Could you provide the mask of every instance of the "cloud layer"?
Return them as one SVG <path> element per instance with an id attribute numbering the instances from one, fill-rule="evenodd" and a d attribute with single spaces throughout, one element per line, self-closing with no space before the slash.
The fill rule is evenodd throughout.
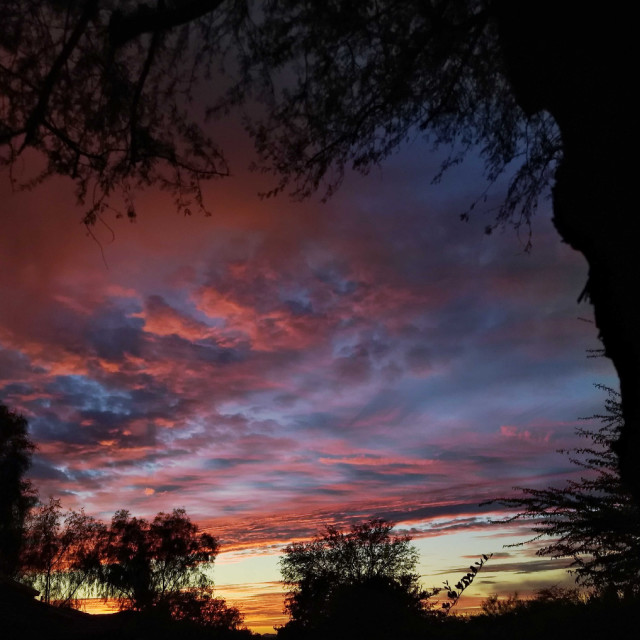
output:
<path id="1" fill-rule="evenodd" d="M 212 527 L 232 549 L 275 545 L 312 533 L 325 522 L 379 514 L 404 522 L 432 522 L 437 516 L 471 526 L 483 513 L 475 506 L 484 499 L 508 493 L 513 485 L 547 484 L 564 479 L 572 468 L 555 449 L 571 445 L 577 418 L 597 410 L 600 400 L 591 383 L 614 381 L 607 363 L 584 359 L 584 349 L 597 347 L 593 326 L 576 318 L 591 315 L 574 302 L 587 276 L 581 259 L 559 243 L 547 218 L 535 222 L 533 252 L 525 255 L 514 231 L 484 237 L 481 213 L 468 224 L 459 223 L 458 215 L 482 188 L 470 166 L 452 174 L 438 190 L 425 184 L 424 170 L 432 161 L 423 147 L 413 147 L 394 160 L 381 175 L 349 179 L 341 193 L 327 205 L 257 200 L 251 176 L 212 188 L 213 218 L 180 220 L 160 194 L 144 195 L 137 225 L 116 224 L 113 244 L 107 226 L 97 226 L 94 239 L 83 234 L 71 194 L 62 182 L 3 199 L 5 231 L 0 238 L 0 401 L 26 414 L 39 447 L 32 474 L 43 495 L 63 496 L 65 504 L 108 518 L 119 507 L 144 516 L 183 505 L 195 520 Z"/>

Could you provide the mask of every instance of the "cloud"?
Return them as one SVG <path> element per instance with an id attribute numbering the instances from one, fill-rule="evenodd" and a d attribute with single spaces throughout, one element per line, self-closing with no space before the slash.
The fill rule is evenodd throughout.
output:
<path id="1" fill-rule="evenodd" d="M 105 516 L 124 506 L 141 516 L 183 505 L 195 518 L 219 527 L 228 543 L 247 549 L 311 535 L 328 522 L 348 523 L 377 513 L 417 528 L 423 536 L 485 529 L 487 509 L 476 506 L 481 500 L 510 492 L 512 486 L 565 481 L 571 468 L 555 449 L 572 445 L 577 416 L 592 414 L 601 402 L 590 383 L 614 379 L 606 363 L 583 360 L 582 349 L 594 346 L 594 328 L 576 321 L 575 297 L 582 287 L 586 271 L 574 255 L 559 248 L 549 221 L 537 224 L 533 254 L 524 256 L 516 238 L 508 234 L 484 237 L 482 216 L 463 226 L 456 216 L 476 189 L 467 169 L 437 196 L 426 192 L 424 172 L 430 156 L 422 149 L 397 158 L 377 181 L 347 179 L 346 188 L 328 205 L 254 200 L 248 188 L 259 178 L 245 177 L 218 194 L 213 218 L 182 220 L 174 215 L 156 192 L 141 196 L 141 216 L 137 225 L 116 226 L 116 242 L 103 245 L 109 269 L 105 268 L 97 245 L 79 233 L 71 196 L 60 183 L 39 196 L 20 195 L 20 213 L 0 238 L 0 295 L 0 399 L 25 413 L 40 449 L 33 474 L 43 494 L 64 495 L 67 503 Z"/>

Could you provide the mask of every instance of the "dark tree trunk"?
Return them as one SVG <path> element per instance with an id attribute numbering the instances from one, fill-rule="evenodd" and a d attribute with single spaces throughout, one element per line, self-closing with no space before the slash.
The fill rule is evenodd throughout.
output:
<path id="1" fill-rule="evenodd" d="M 499 30 L 508 74 L 520 105 L 528 115 L 544 110 L 552 114 L 560 128 L 563 146 L 563 159 L 557 171 L 553 195 L 554 223 L 563 240 L 585 256 L 590 268 L 584 294 L 594 306 L 595 321 L 607 355 L 618 372 L 625 425 L 616 449 L 623 481 L 640 505 L 640 475 L 637 462 L 640 458 L 640 336 L 635 296 L 640 283 L 640 269 L 637 257 L 640 223 L 634 204 L 637 179 L 634 174 L 637 133 L 635 101 L 632 97 L 632 87 L 636 80 L 635 66 L 637 44 L 631 30 L 635 24 L 629 4 L 611 1 L 606 6 L 544 0 L 498 0 Z"/>

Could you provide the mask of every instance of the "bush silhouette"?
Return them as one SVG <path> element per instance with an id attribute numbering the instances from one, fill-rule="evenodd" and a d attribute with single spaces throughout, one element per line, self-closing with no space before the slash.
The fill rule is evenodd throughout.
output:
<path id="1" fill-rule="evenodd" d="M 374 519 L 352 526 L 348 533 L 329 526 L 323 535 L 307 543 L 295 543 L 288 546 L 280 563 L 284 582 L 290 589 L 286 601 L 286 610 L 292 618 L 278 633 L 282 638 L 353 638 L 357 637 L 370 638 L 411 637 L 419 633 L 427 618 L 428 610 L 427 601 L 431 594 L 421 588 L 416 571 L 417 553 L 408 536 L 391 536 L 392 524 L 382 519 Z"/>

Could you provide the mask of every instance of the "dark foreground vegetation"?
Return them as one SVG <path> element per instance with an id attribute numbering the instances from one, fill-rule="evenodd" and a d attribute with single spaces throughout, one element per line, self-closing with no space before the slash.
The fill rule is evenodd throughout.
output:
<path id="1" fill-rule="evenodd" d="M 243 119 L 255 143 L 258 168 L 275 176 L 269 195 L 288 192 L 297 197 L 332 195 L 350 169 L 367 173 L 407 141 L 421 135 L 450 151 L 442 170 L 458 163 L 470 150 L 482 155 L 489 187 L 504 176 L 510 185 L 487 230 L 510 224 L 526 234 L 539 203 L 552 190 L 553 220 L 561 240 L 585 256 L 590 272 L 579 300 L 590 300 L 602 343 L 619 376 L 624 424 L 616 448 L 623 480 L 640 504 L 640 336 L 634 299 L 639 279 L 636 174 L 628 153 L 636 138 L 635 85 L 638 40 L 633 4 L 619 0 L 593 5 L 553 0 L 382 0 L 374 2 L 295 0 L 264 2 L 248 0 L 115 1 L 3 0 L 0 6 L 0 167 L 7 166 L 14 187 L 33 188 L 49 177 L 66 176 L 73 181 L 87 228 L 115 217 L 135 218 L 138 191 L 152 186 L 169 191 L 179 212 L 207 211 L 202 183 L 231 175 L 214 118 L 233 111 Z"/>
<path id="2" fill-rule="evenodd" d="M 299 631 L 287 626 L 278 631 L 278 638 L 304 640 L 424 640 L 428 639 L 455 640 L 477 639 L 482 640 L 578 640 L 605 639 L 614 632 L 617 640 L 637 638 L 637 613 L 640 609 L 640 600 L 613 596 L 587 599 L 574 590 L 556 590 L 543 591 L 535 600 L 522 601 L 513 597 L 502 600 L 490 598 L 483 605 L 483 614 L 471 617 L 433 615 L 424 617 L 412 630 L 407 627 L 407 617 L 402 614 L 394 618 L 386 614 L 393 609 L 378 600 L 367 608 L 369 619 L 361 619 L 361 626 L 348 621 L 344 627 L 327 626 L 323 634 Z M 61 609 L 26 597 L 10 598 L 0 589 L 0 619 L 2 623 L 2 637 L 8 640 L 116 640 L 221 640 L 260 637 L 246 630 L 212 630 L 192 622 L 170 620 L 158 612 L 145 613 L 128 611 L 107 615 L 91 615 L 72 609 Z M 388 621 L 382 625 L 377 624 L 379 614 Z"/>
<path id="3" fill-rule="evenodd" d="M 419 637 L 600 638 L 607 633 L 626 638 L 637 606 L 639 575 L 640 336 L 634 299 L 639 277 L 635 175 L 628 151 L 633 145 L 635 31 L 632 3 L 614 2 L 597 8 L 548 0 L 473 0 L 348 2 L 286 1 L 254 4 L 229 0 L 135 2 L 4 0 L 0 6 L 0 166 L 16 167 L 29 149 L 47 160 L 24 178 L 27 189 L 54 175 L 73 179 L 89 230 L 109 212 L 135 219 L 134 191 L 153 184 L 169 190 L 183 213 L 204 209 L 201 182 L 230 174 L 222 152 L 187 106 L 203 85 L 210 94 L 208 114 L 215 115 L 258 101 L 266 113 L 262 120 L 248 122 L 263 167 L 277 176 L 271 195 L 288 190 L 300 197 L 335 191 L 349 166 L 366 172 L 421 130 L 436 144 L 453 145 L 444 170 L 471 148 L 482 152 L 490 184 L 515 164 L 505 201 L 487 230 L 508 223 L 527 229 L 541 196 L 552 190 L 554 224 L 561 238 L 586 258 L 590 274 L 581 298 L 591 300 L 600 337 L 620 379 L 619 425 L 599 441 L 607 450 L 584 449 L 585 478 L 562 489 L 529 490 L 503 502 L 533 521 L 536 533 L 555 537 L 541 554 L 571 558 L 577 577 L 593 594 L 585 601 L 557 592 L 528 603 L 489 601 L 485 616 L 466 621 L 450 615 L 454 603 L 475 575 L 473 571 L 447 592 L 451 606 L 434 611 L 415 579 L 409 547 L 382 532 L 373 547 L 401 551 L 388 570 L 352 572 L 348 561 L 361 559 L 376 524 L 344 534 L 330 531 L 312 547 L 291 547 L 283 564 L 291 621 L 279 633 L 292 638 L 406 638 Z M 218 551 L 195 530 L 184 513 L 159 514 L 151 523 L 118 511 L 109 527 L 76 512 L 62 519 L 55 501 L 34 510 L 36 494 L 24 476 L 32 450 L 22 419 L 0 408 L 0 554 L 2 635 L 9 638 L 192 637 L 238 633 L 238 617 L 214 597 L 200 570 Z M 86 588 L 117 599 L 124 611 L 114 617 L 89 619 L 68 608 Z M 13 576 L 36 585 L 46 603 L 33 601 L 33 593 L 15 586 Z M 219 62 L 239 72 L 217 88 Z"/>
<path id="4" fill-rule="evenodd" d="M 159 611 L 138 612 L 129 610 L 111 614 L 92 615 L 73 609 L 55 607 L 36 600 L 26 595 L 11 595 L 0 587 L 0 616 L 3 640 L 172 640 L 176 639 L 193 640 L 220 640 L 248 638 L 254 636 L 247 629 L 212 629 L 192 621 L 176 620 Z"/>
<path id="5" fill-rule="evenodd" d="M 376 617 L 379 611 L 372 606 L 370 610 L 372 618 L 370 622 L 358 628 L 348 627 L 327 629 L 324 634 L 297 634 L 280 631 L 278 638 L 302 640 L 350 640 L 354 639 L 371 640 L 424 640 L 428 639 L 453 640 L 587 640 L 605 638 L 615 630 L 616 639 L 637 638 L 637 613 L 640 607 L 640 600 L 605 599 L 583 600 L 574 595 L 556 592 L 551 598 L 547 593 L 533 600 L 521 601 L 506 600 L 511 605 L 505 610 L 468 617 L 454 616 L 443 618 L 435 616 L 425 618 L 422 623 L 411 630 L 406 628 L 406 620 L 402 618 L 396 619 L 396 625 L 376 626 Z"/>
<path id="6" fill-rule="evenodd" d="M 470 567 L 468 572 L 454 585 L 445 582 L 443 587 L 426 590 L 421 586 L 417 570 L 418 554 L 409 536 L 391 535 L 393 524 L 381 519 L 373 519 L 354 525 L 346 532 L 330 526 L 322 535 L 307 543 L 294 543 L 287 546 L 280 562 L 284 585 L 289 589 L 285 602 L 285 611 L 291 618 L 279 631 L 279 638 L 304 638 L 315 639 L 340 637 L 349 638 L 418 638 L 436 622 L 441 622 L 450 614 L 465 590 L 469 587 L 490 556 L 484 556 Z M 430 599 L 439 594 L 445 594 L 445 601 L 436 606 Z"/>
<path id="7" fill-rule="evenodd" d="M 495 595 L 482 602 L 482 614 L 471 616 L 451 615 L 465 590 L 471 585 L 490 556 L 482 556 L 456 584 L 426 590 L 421 587 L 416 572 L 417 554 L 408 537 L 391 535 L 392 525 L 384 520 L 375 519 L 352 527 L 347 533 L 330 526 L 323 535 L 307 543 L 295 543 L 288 546 L 280 563 L 284 583 L 290 589 L 284 606 L 291 619 L 278 630 L 278 638 L 285 640 L 422 640 L 428 638 L 447 640 L 478 639 L 587 639 L 604 637 L 615 623 L 617 638 L 637 637 L 636 619 L 640 606 L 638 590 L 629 573 L 625 584 L 620 584 L 618 571 L 613 569 L 610 581 L 600 571 L 598 585 L 586 590 L 553 587 L 539 591 L 533 599 L 523 600 L 514 595 L 503 599 Z M 632 556 L 638 553 L 637 548 L 626 552 Z M 609 553 L 610 549 L 602 548 L 602 555 Z"/>
<path id="8" fill-rule="evenodd" d="M 602 598 L 584 599 L 576 592 L 558 590 L 544 591 L 535 599 L 527 601 L 507 600 L 508 606 L 467 618 L 459 617 L 449 617 L 442 621 L 434 621 L 424 627 L 420 635 L 403 636 L 408 640 L 429 638 L 447 640 L 579 640 L 604 639 L 614 632 L 617 639 L 637 638 L 637 615 L 640 605 L 639 599 Z M 404 638 L 400 635 L 388 635 L 387 639 Z M 336 636 L 332 637 L 352 638 L 360 636 Z M 497 602 L 492 598 L 488 602 Z"/>
<path id="9" fill-rule="evenodd" d="M 481 616 L 456 616 L 458 602 L 492 556 L 483 554 L 457 582 L 426 590 L 422 587 L 417 570 L 418 555 L 408 536 L 392 534 L 393 524 L 376 517 L 345 530 L 330 526 L 312 541 L 288 544 L 280 561 L 283 582 L 288 590 L 284 608 L 290 620 L 276 632 L 281 640 L 415 640 L 427 638 L 457 639 L 602 638 L 615 626 L 617 638 L 636 637 L 636 615 L 640 608 L 640 520 L 638 508 L 620 478 L 612 448 L 623 422 L 618 394 L 607 388 L 608 396 L 598 429 L 579 429 L 586 446 L 566 452 L 584 475 L 560 488 L 520 489 L 516 495 L 498 502 L 519 512 L 510 519 L 530 520 L 535 537 L 550 540 L 537 554 L 571 559 L 570 567 L 583 591 L 549 588 L 529 600 L 492 596 L 483 603 Z M 102 639 L 136 640 L 173 638 L 221 640 L 254 636 L 244 627 L 242 613 L 214 595 L 210 571 L 220 547 L 215 537 L 199 530 L 182 509 L 157 514 L 152 520 L 134 517 L 126 510 L 117 511 L 108 525 L 78 510 L 63 513 L 59 499 L 39 504 L 36 489 L 25 477 L 35 446 L 29 439 L 26 420 L 0 404 L 0 623 L 4 638 L 25 640 Z M 110 615 L 88 615 L 78 610 L 84 597 L 95 596 L 117 602 L 121 612 Z"/>
<path id="10" fill-rule="evenodd" d="M 242 627 L 243 617 L 238 610 L 215 596 L 210 572 L 220 545 L 215 537 L 198 529 L 183 509 L 175 509 L 170 513 L 159 513 L 151 520 L 134 517 L 126 510 L 117 511 L 108 525 L 86 514 L 83 510 L 63 512 L 60 501 L 51 497 L 46 503 L 39 503 L 35 489 L 25 477 L 35 446 L 28 436 L 26 420 L 0 404 L 0 621 L 11 638 L 121 638 L 226 638 L 252 635 Z M 121 613 L 114 615 L 90 616 L 79 611 L 83 598 L 96 596 L 118 604 Z"/>

